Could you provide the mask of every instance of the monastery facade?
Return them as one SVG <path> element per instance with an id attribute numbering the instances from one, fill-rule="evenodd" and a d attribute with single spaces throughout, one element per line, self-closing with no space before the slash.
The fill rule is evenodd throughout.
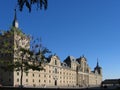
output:
<path id="1" fill-rule="evenodd" d="M 68 56 L 62 63 L 60 59 L 57 55 L 52 55 L 47 58 L 46 59 L 44 65 L 44 70 L 40 71 L 35 71 L 29 70 L 28 73 L 23 72 L 23 85 L 27 87 L 28 86 L 32 87 L 51 86 L 81 86 L 79 87 L 97 86 L 101 84 L 102 80 L 102 68 L 100 67 L 98 61 L 97 64 L 93 71 L 90 68 L 87 62 L 87 61 L 86 57 L 82 56 L 78 58 L 72 57 L 74 56 Z M 26 37 L 24 33 L 19 33 L 18 23 L 16 17 L 16 13 L 15 11 L 15 16 L 13 22 L 13 27 L 9 32 L 8 30 L 5 34 L 1 34 L 0 37 L 0 44 L 1 48 L 0 53 L 0 60 L 10 60 L 14 62 L 15 61 L 16 53 L 14 52 L 17 48 L 16 42 L 20 44 L 17 44 L 23 46 L 26 45 L 26 48 L 30 48 L 29 41 L 30 43 L 30 39 Z M 10 72 L 2 70 L 2 68 L 0 68 L 0 83 L 5 86 L 16 86 L 20 85 L 21 71 L 14 71 Z M 4 41 L 10 43 L 9 47 L 5 47 L 5 44 L 2 42 Z M 2 51 L 7 51 L 3 49 L 11 50 L 12 52 L 4 52 Z"/>

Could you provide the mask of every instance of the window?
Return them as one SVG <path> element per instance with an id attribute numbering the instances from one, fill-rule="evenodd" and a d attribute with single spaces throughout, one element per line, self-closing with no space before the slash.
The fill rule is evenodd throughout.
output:
<path id="1" fill-rule="evenodd" d="M 55 65 L 57 65 L 57 60 L 55 60 Z"/>
<path id="2" fill-rule="evenodd" d="M 34 78 L 34 73 L 33 76 Z"/>
<path id="3" fill-rule="evenodd" d="M 37 86 L 35 85 L 37 84 L 33 84 L 33 87 Z"/>
<path id="4" fill-rule="evenodd" d="M 39 76 L 40 78 L 40 73 Z"/>
<path id="5" fill-rule="evenodd" d="M 46 80 L 43 81 L 46 82 Z"/>
<path id="6" fill-rule="evenodd" d="M 26 82 L 28 82 L 28 79 L 26 79 Z"/>
<path id="7" fill-rule="evenodd" d="M 46 75 L 43 76 L 46 77 Z"/>
<path id="8" fill-rule="evenodd" d="M 40 79 L 39 82 L 40 84 Z"/>
<path id="9" fill-rule="evenodd" d="M 19 72 L 17 72 L 17 75 L 19 75 Z"/>
<path id="10" fill-rule="evenodd" d="M 49 83 L 51 83 L 51 80 L 49 80 Z"/>
<path id="11" fill-rule="evenodd" d="M 17 82 L 19 82 L 19 78 L 17 78 Z"/>
<path id="12" fill-rule="evenodd" d="M 11 78 L 9 78 L 9 83 L 11 80 Z"/>
<path id="13" fill-rule="evenodd" d="M 57 69 L 55 67 L 55 73 L 57 73 Z"/>
<path id="14" fill-rule="evenodd" d="M 33 81 L 34 83 L 34 78 Z"/>

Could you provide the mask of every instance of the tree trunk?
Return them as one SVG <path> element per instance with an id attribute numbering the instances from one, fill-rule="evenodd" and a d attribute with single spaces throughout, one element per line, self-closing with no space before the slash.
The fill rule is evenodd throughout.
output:
<path id="1" fill-rule="evenodd" d="M 21 74 L 20 83 L 20 87 L 24 86 L 23 85 L 22 83 L 23 79 L 23 68 L 21 64 Z"/>
<path id="2" fill-rule="evenodd" d="M 23 82 L 22 84 L 23 78 L 23 56 L 22 54 L 22 58 L 21 67 L 21 74 L 20 85 L 21 89 L 23 86 Z"/>

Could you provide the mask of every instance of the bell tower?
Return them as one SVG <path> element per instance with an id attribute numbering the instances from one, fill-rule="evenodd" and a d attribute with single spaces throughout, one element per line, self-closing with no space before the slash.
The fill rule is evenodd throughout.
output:
<path id="1" fill-rule="evenodd" d="M 97 64 L 95 68 L 94 67 L 94 72 L 96 72 L 101 75 L 102 75 L 102 69 L 99 65 L 98 58 L 97 60 Z"/>

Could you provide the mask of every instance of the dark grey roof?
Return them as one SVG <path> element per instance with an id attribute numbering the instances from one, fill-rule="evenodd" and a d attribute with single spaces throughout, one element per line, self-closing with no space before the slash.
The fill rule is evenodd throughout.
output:
<path id="1" fill-rule="evenodd" d="M 72 56 L 68 56 L 64 61 L 69 60 L 71 62 L 76 62 L 76 58 Z"/>
<path id="2" fill-rule="evenodd" d="M 76 61 L 76 58 L 72 56 L 67 56 L 69 57 L 71 61 Z"/>

